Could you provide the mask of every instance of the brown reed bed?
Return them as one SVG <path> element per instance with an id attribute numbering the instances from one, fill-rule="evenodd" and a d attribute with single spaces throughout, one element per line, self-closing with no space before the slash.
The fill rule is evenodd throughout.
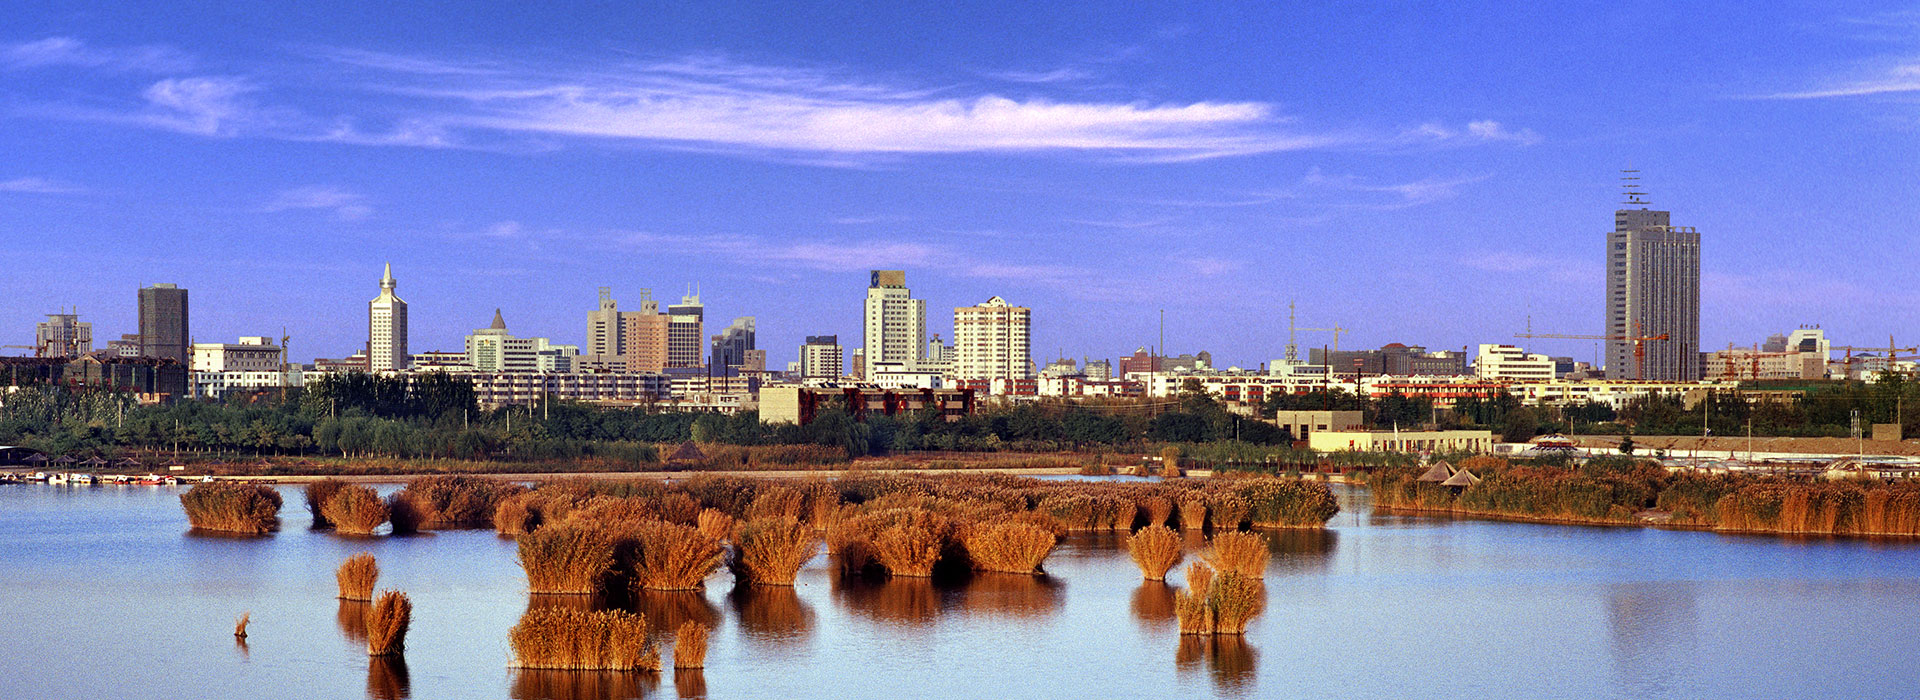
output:
<path id="1" fill-rule="evenodd" d="M 802 524 L 792 516 L 767 516 L 752 519 L 740 524 L 734 536 L 735 545 L 729 562 L 737 577 L 752 585 L 792 586 L 799 570 L 813 557 L 821 540 L 813 529 Z"/>
<path id="2" fill-rule="evenodd" d="M 380 570 L 373 554 L 363 552 L 350 556 L 336 570 L 336 576 L 338 591 L 337 599 L 352 601 L 371 601 Z"/>
<path id="3" fill-rule="evenodd" d="M 535 593 L 576 594 L 591 594 L 602 590 L 615 563 L 616 535 L 606 527 L 594 522 L 578 521 L 562 521 L 516 537 L 517 556 L 528 580 L 529 591 Z"/>
<path id="4" fill-rule="evenodd" d="M 278 513 L 283 500 L 277 491 L 266 485 L 235 482 L 208 482 L 197 484 L 179 497 L 192 528 L 212 531 L 254 534 L 266 534 L 278 528 Z"/>
<path id="5" fill-rule="evenodd" d="M 370 535 L 377 528 L 388 521 L 390 514 L 390 507 L 372 488 L 360 485 L 346 485 L 337 489 L 321 504 L 321 510 L 338 533 L 360 535 Z"/>
<path id="6" fill-rule="evenodd" d="M 1137 502 L 1144 526 L 1166 525 L 1170 520 L 1174 510 L 1174 503 L 1172 499 L 1162 495 L 1142 495 Z"/>
<path id="7" fill-rule="evenodd" d="M 667 522 L 683 525 L 691 525 L 696 523 L 701 508 L 700 503 L 686 493 L 672 493 L 659 500 L 659 517 Z"/>
<path id="8" fill-rule="evenodd" d="M 673 653 L 674 668 L 679 669 L 704 669 L 710 629 L 696 622 L 688 621 L 676 629 Z"/>
<path id="9" fill-rule="evenodd" d="M 397 655 L 403 652 L 406 633 L 410 625 L 412 605 L 407 595 L 398 591 L 386 591 L 380 594 L 368 611 L 366 624 L 369 654 L 373 656 Z"/>
<path id="10" fill-rule="evenodd" d="M 1233 571 L 1215 572 L 1203 562 L 1195 562 L 1188 567 L 1186 590 L 1175 593 L 1174 608 L 1181 635 L 1243 635 L 1249 621 L 1264 609 L 1264 587 L 1259 581 Z"/>
<path id="11" fill-rule="evenodd" d="M 1182 537 L 1170 528 L 1160 525 L 1152 525 L 1135 532 L 1127 538 L 1127 546 L 1132 559 L 1140 569 L 1145 579 L 1151 581 L 1163 581 L 1167 572 L 1179 563 L 1184 557 Z"/>
<path id="12" fill-rule="evenodd" d="M 1180 634 L 1185 635 L 1213 634 L 1214 629 L 1214 614 L 1208 603 L 1208 596 L 1214 571 L 1203 562 L 1192 562 L 1186 570 L 1187 588 L 1175 593 L 1174 606 Z"/>
<path id="13" fill-rule="evenodd" d="M 1265 537 L 1256 532 L 1218 532 L 1214 537 L 1205 558 L 1214 569 L 1221 572 L 1233 572 L 1249 578 L 1262 579 L 1270 554 Z"/>
<path id="14" fill-rule="evenodd" d="M 559 608 L 529 609 L 509 632 L 513 667 L 524 669 L 641 671 L 657 671 L 661 668 L 658 652 L 649 639 L 644 615 L 617 610 L 582 611 Z"/>
<path id="15" fill-rule="evenodd" d="M 1230 492 L 1215 493 L 1208 499 L 1209 521 L 1214 531 L 1231 530 L 1238 530 L 1246 524 L 1248 519 L 1248 507 L 1246 501 L 1236 493 Z"/>
<path id="16" fill-rule="evenodd" d="M 633 587 L 657 590 L 693 590 L 701 587 L 705 578 L 720 567 L 725 550 L 720 541 L 703 534 L 693 527 L 664 521 L 651 521 L 632 527 L 628 536 L 633 545 L 628 567 L 631 574 Z"/>
<path id="17" fill-rule="evenodd" d="M 801 517 L 805 504 L 805 495 L 797 489 L 782 485 L 771 485 L 760 488 L 743 514 L 743 519 L 749 520 L 765 518 L 790 518 L 797 520 Z"/>
<path id="18" fill-rule="evenodd" d="M 313 517 L 312 528 L 323 529 L 333 527 L 333 523 L 322 510 L 327 500 L 341 489 L 346 487 L 350 483 L 342 479 L 329 477 L 308 483 L 303 489 L 306 506 Z"/>
<path id="19" fill-rule="evenodd" d="M 973 570 L 1014 574 L 1040 574 L 1042 563 L 1058 542 L 1054 532 L 1040 525 L 1019 520 L 1002 518 L 973 526 L 962 541 Z"/>
<path id="20" fill-rule="evenodd" d="M 423 529 L 456 529 L 493 527 L 494 510 L 500 501 L 524 491 L 524 487 L 504 481 L 474 475 L 430 475 L 413 478 L 389 499 L 390 516 L 395 532 L 411 532 Z"/>
<path id="21" fill-rule="evenodd" d="M 717 540 L 726 540 L 731 538 L 734 530 L 736 521 L 733 517 L 719 510 L 708 508 L 702 510 L 697 518 L 696 527 L 702 534 Z"/>
<path id="22" fill-rule="evenodd" d="M 1179 521 L 1181 529 L 1194 530 L 1204 529 L 1206 525 L 1208 516 L 1207 500 L 1204 494 L 1198 491 L 1191 491 L 1180 495 L 1177 500 Z"/>
<path id="23" fill-rule="evenodd" d="M 250 611 L 242 613 L 236 620 L 234 631 L 234 636 L 240 639 L 244 639 L 248 637 L 248 628 L 250 624 Z"/>

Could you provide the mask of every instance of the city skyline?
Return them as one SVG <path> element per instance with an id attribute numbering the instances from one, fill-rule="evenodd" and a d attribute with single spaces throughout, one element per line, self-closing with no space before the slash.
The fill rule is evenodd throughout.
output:
<path id="1" fill-rule="evenodd" d="M 1302 326 L 1348 328 L 1342 348 L 1413 342 L 1437 349 L 1506 341 L 1521 330 L 1599 334 L 1604 281 L 1597 243 L 1610 227 L 1615 170 L 1643 170 L 1651 203 L 1708 233 L 1701 260 L 1701 350 L 1751 342 L 1808 323 L 1857 346 L 1904 333 L 1915 309 L 1897 285 L 1920 200 L 1908 174 L 1917 144 L 1906 59 L 1920 42 L 1914 13 L 1871 4 L 1722 14 L 1703 8 L 1593 5 L 1576 27 L 1496 6 L 1440 17 L 1414 7 L 1363 12 L 1249 7 L 1223 14 L 1149 9 L 1121 19 L 1088 7 L 1035 18 L 1011 39 L 959 8 L 912 12 L 884 6 L 802 12 L 788 19 L 734 7 L 676 11 L 675 22 L 646 22 L 658 9 L 598 10 L 528 28 L 482 6 L 462 23 L 402 7 L 371 23 L 348 15 L 278 24 L 274 5 L 213 13 L 124 6 L 82 12 L 21 10 L 0 40 L 0 78 L 10 89 L 1 114 L 0 221 L 16 269 L 64 260 L 60 275 L 22 275 L 0 283 L 5 344 L 27 344 L 46 314 L 74 305 L 102 340 L 137 331 L 132 289 L 161 281 L 194 290 L 193 335 L 202 342 L 289 332 L 296 357 L 345 357 L 363 344 L 367 280 L 391 259 L 412 307 L 410 350 L 449 350 L 500 306 L 522 334 L 580 343 L 579 316 L 603 285 L 620 295 L 700 284 L 714 319 L 751 316 L 776 367 L 810 334 L 859 338 L 856 285 L 868 269 L 910 270 L 915 296 L 942 310 L 1000 294 L 1035 309 L 1034 356 L 1108 357 L 1156 344 L 1157 310 L 1167 308 L 1169 351 L 1212 351 L 1220 365 L 1252 367 L 1282 354 L 1287 301 L 1300 302 Z M 1589 360 L 1591 343 L 1538 341 L 1527 349 Z M 952 335 L 938 313 L 926 334 Z"/>

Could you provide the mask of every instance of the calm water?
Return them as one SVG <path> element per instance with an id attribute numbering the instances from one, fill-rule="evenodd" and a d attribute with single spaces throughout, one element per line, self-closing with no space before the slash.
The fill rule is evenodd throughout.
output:
<path id="1" fill-rule="evenodd" d="M 1920 637 L 1920 543 L 1732 537 L 1708 533 L 1529 525 L 1375 514 L 1360 490 L 1340 490 L 1346 509 L 1325 532 L 1273 533 L 1267 610 L 1243 639 L 1204 643 L 1175 634 L 1169 587 L 1143 584 L 1116 536 L 1076 536 L 1049 557 L 1047 578 L 984 576 L 963 582 L 843 583 L 816 557 L 793 589 L 737 589 L 724 571 L 700 594 L 656 595 L 637 605 L 663 627 L 694 617 L 716 625 L 704 674 L 525 674 L 508 671 L 507 630 L 529 605 L 576 604 L 568 600 L 529 600 L 511 542 L 480 530 L 364 540 L 311 531 L 296 488 L 284 488 L 283 530 L 267 538 L 190 536 L 173 487 L 0 486 L 0 698 L 395 697 L 435 698 L 714 697 L 1050 697 L 1909 698 L 1920 684 L 1913 646 Z M 357 610 L 334 601 L 333 568 L 358 550 L 379 556 L 383 586 L 405 589 L 416 603 L 404 663 L 369 661 L 354 631 Z M 233 619 L 251 610 L 252 634 L 243 648 L 230 636 Z"/>

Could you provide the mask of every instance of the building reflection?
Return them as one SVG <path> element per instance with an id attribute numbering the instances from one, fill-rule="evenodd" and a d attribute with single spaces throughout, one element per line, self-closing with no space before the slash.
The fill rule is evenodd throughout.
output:
<path id="1" fill-rule="evenodd" d="M 402 700 L 410 697 L 410 674 L 403 656 L 397 655 L 370 656 L 367 680 L 367 695 L 374 700 Z"/>
<path id="2" fill-rule="evenodd" d="M 814 622 L 814 612 L 797 594 L 795 588 L 788 586 L 757 586 L 740 582 L 726 598 L 744 636 L 748 640 L 786 645 L 803 643 L 810 637 Z"/>
<path id="3" fill-rule="evenodd" d="M 635 671 L 577 671 L 521 669 L 516 671 L 509 692 L 509 697 L 519 700 L 623 700 L 647 697 L 657 688 L 659 682 L 658 673 Z"/>

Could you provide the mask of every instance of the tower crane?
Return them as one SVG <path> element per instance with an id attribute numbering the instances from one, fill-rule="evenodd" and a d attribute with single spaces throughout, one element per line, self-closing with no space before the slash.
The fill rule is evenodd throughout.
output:
<path id="1" fill-rule="evenodd" d="M 1920 352 L 1920 347 L 1897 347 L 1891 335 L 1889 335 L 1889 345 L 1883 348 L 1851 346 L 1833 346 L 1831 350 L 1844 350 L 1847 354 L 1844 360 L 1845 374 L 1849 380 L 1853 377 L 1852 366 L 1855 360 L 1852 353 L 1856 351 L 1885 351 L 1887 364 L 1886 371 L 1893 371 L 1895 361 L 1903 360 L 1920 359 L 1915 356 L 1902 356 L 1901 353 L 1913 353 Z"/>
<path id="2" fill-rule="evenodd" d="M 1331 352 L 1337 352 L 1340 335 L 1351 330 L 1337 325 L 1331 328 L 1299 328 L 1295 326 L 1294 304 L 1289 302 L 1289 336 L 1286 348 L 1285 359 L 1290 362 L 1297 360 L 1297 347 L 1295 336 L 1296 331 L 1323 332 L 1331 332 L 1333 336 L 1333 343 L 1327 361 L 1331 375 Z"/>
<path id="3" fill-rule="evenodd" d="M 1645 342 L 1662 341 L 1669 340 L 1668 333 L 1650 336 L 1642 335 L 1590 335 L 1576 334 L 1522 333 L 1514 336 L 1518 338 L 1575 339 L 1586 340 L 1619 341 L 1630 341 L 1634 343 L 1635 379 L 1644 379 Z"/>

